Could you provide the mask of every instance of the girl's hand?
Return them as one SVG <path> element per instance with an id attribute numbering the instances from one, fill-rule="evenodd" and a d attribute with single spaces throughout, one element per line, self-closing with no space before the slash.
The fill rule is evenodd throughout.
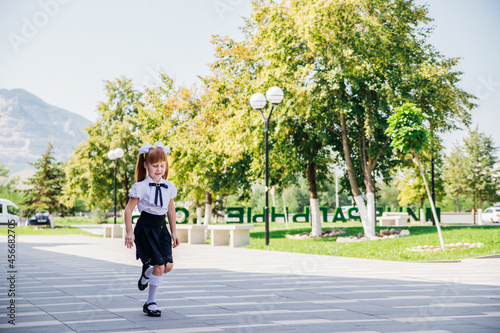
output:
<path id="1" fill-rule="evenodd" d="M 175 248 L 178 246 L 179 246 L 180 243 L 176 233 L 174 233 L 170 236 L 172 236 L 172 247 Z"/>
<path id="2" fill-rule="evenodd" d="M 132 248 L 134 244 L 135 236 L 133 232 L 127 232 L 126 236 L 125 237 L 125 246 L 130 249 L 131 248 Z"/>

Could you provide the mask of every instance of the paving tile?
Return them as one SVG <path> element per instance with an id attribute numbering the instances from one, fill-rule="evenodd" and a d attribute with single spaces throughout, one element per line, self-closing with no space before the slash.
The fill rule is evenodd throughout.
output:
<path id="1" fill-rule="evenodd" d="M 17 321 L 21 326 L 13 328 L 0 325 L 0 331 L 27 332 L 206 332 L 444 332 L 495 332 L 500 325 L 500 282 L 491 277 L 500 275 L 500 261 L 471 261 L 457 265 L 372 261 L 368 260 L 204 246 L 183 246 L 175 250 L 176 269 L 166 277 L 156 298 L 163 313 L 161 318 L 149 318 L 141 311 L 148 292 L 140 292 L 136 286 L 141 267 L 132 252 L 124 251 L 121 240 L 76 236 L 54 237 L 46 238 L 26 237 L 18 244 L 23 257 L 19 261 L 18 289 L 20 297 L 16 299 Z M 4 295 L 0 295 L 0 307 L 9 304 L 10 300 Z M 6 245 L 0 239 L 0 250 Z M 0 262 L 0 269 L 4 270 L 5 263 Z"/>
<path id="2" fill-rule="evenodd" d="M 223 331 L 223 330 L 201 322 L 190 319 L 191 320 L 176 320 L 172 321 L 166 320 L 163 317 L 155 318 L 148 317 L 149 321 L 142 321 L 141 323 L 145 328 L 156 331 L 164 331 L 166 332 L 179 330 L 177 331 L 181 332 L 202 332 L 219 331 Z"/>
<path id="3" fill-rule="evenodd" d="M 64 324 L 58 321 L 52 320 L 46 320 L 44 321 L 21 323 L 16 322 L 15 326 L 8 324 L 0 324 L 0 331 L 3 333 L 40 333 L 44 332 L 49 333 L 57 333 L 76 332 Z"/>
<path id="4" fill-rule="evenodd" d="M 118 320 L 90 320 L 92 321 L 87 320 L 79 321 L 66 321 L 65 324 L 72 329 L 77 332 L 89 332 L 102 330 L 102 328 L 117 330 L 124 329 L 137 328 L 144 329 L 143 327 L 130 321 L 129 321 L 122 318 Z"/>

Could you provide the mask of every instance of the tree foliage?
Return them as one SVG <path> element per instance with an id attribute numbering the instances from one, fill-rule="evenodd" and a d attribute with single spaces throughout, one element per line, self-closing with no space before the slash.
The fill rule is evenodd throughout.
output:
<path id="1" fill-rule="evenodd" d="M 500 186 L 500 178 L 499 171 L 493 167 L 497 161 L 495 154 L 497 150 L 491 137 L 479 132 L 478 127 L 474 129 L 470 129 L 467 137 L 463 139 L 463 145 L 455 145 L 451 153 L 445 159 L 445 163 L 443 177 L 446 183 L 447 190 L 454 198 L 467 197 L 471 199 L 476 209 L 483 208 L 483 200 L 489 200 L 493 201 L 499 199 L 497 192 Z"/>
<path id="2" fill-rule="evenodd" d="M 389 125 L 386 131 L 388 134 L 392 136 L 391 146 L 397 151 L 401 153 L 418 153 L 426 148 L 430 134 L 424 124 L 424 120 L 428 119 L 429 117 L 413 104 L 407 103 L 398 108 L 397 108 L 392 116 L 388 119 Z"/>
<path id="3" fill-rule="evenodd" d="M 444 58 L 425 41 L 431 31 L 426 25 L 431 21 L 424 6 L 417 5 L 412 1 L 351 0 L 273 1 L 254 2 L 254 10 L 244 29 L 245 40 L 237 43 L 227 38 L 218 40 L 218 56 L 217 69 L 226 74 L 228 82 L 239 84 L 232 91 L 247 93 L 248 88 L 263 90 L 273 85 L 281 86 L 286 94 L 285 114 L 279 114 L 277 129 L 272 135 L 275 158 L 273 174 L 283 181 L 291 174 L 312 175 L 306 171 L 314 168 L 319 179 L 329 176 L 326 167 L 332 150 L 341 152 L 347 166 L 350 186 L 354 196 L 360 198 L 363 190 L 367 194 L 375 192 L 375 177 L 388 178 L 391 170 L 398 162 L 392 154 L 387 133 L 388 120 L 395 107 L 412 100 L 430 115 L 435 129 L 444 130 L 454 127 L 457 120 L 465 124 L 469 120 L 468 111 L 474 105 L 468 101 L 473 98 L 457 86 L 461 73 L 453 69 L 459 60 Z"/>
<path id="4" fill-rule="evenodd" d="M 334 158 L 346 164 L 346 180 L 360 209 L 366 206 L 361 196 L 373 197 L 376 190 L 375 179 L 390 180 L 392 169 L 402 162 L 403 155 L 393 153 L 388 127 L 395 108 L 412 101 L 428 115 L 427 121 L 435 135 L 470 121 L 469 110 L 474 107 L 471 96 L 458 87 L 461 73 L 455 69 L 459 59 L 447 59 L 426 42 L 431 30 L 427 9 L 412 0 L 300 0 L 282 1 L 258 0 L 253 2 L 253 12 L 242 29 L 244 36 L 241 41 L 219 36 L 214 37 L 215 57 L 209 76 L 202 78 L 203 85 L 189 88 L 175 86 L 173 79 L 162 73 L 162 83 L 145 91 L 140 104 L 124 99 L 126 105 L 137 107 L 135 120 L 124 128 L 112 127 L 110 119 L 103 114 L 101 124 L 89 128 L 89 141 L 78 148 L 67 172 L 74 184 L 68 187 L 68 199 L 80 195 L 105 205 L 110 185 L 104 154 L 112 147 L 103 147 L 105 133 L 111 138 L 115 131 L 136 134 L 136 141 L 129 142 L 162 141 L 173 149 L 170 157 L 171 178 L 179 189 L 179 197 L 198 202 L 202 200 L 206 192 L 223 196 L 237 192 L 242 197 L 249 193 L 251 183 L 264 178 L 264 141 L 262 118 L 249 107 L 248 99 L 254 92 L 264 92 L 272 86 L 280 86 L 285 92 L 285 100 L 274 109 L 270 124 L 270 183 L 284 189 L 302 177 L 307 179 L 310 199 L 318 198 L 318 192 L 331 177 L 329 166 Z M 429 138 L 411 136 L 415 142 L 404 145 L 415 147 Z M 103 109 L 112 113 L 115 98 L 110 98 Z M 373 219 L 364 234 L 375 233 Z M 128 189 L 123 175 L 120 189 Z M 374 200 L 370 200 L 371 212 L 374 218 Z M 407 131 L 415 131 L 405 123 Z M 92 180 L 98 173 L 102 179 Z"/>
<path id="5" fill-rule="evenodd" d="M 221 96 L 216 94 L 213 89 L 206 85 L 188 88 L 175 85 L 174 81 L 166 75 L 162 73 L 162 82 L 157 86 L 147 89 L 144 95 L 144 104 L 140 107 L 138 120 L 143 130 L 143 140 L 161 141 L 171 146 L 169 179 L 175 183 L 179 192 L 179 197 L 192 201 L 199 206 L 208 191 L 212 195 L 218 194 L 223 196 L 240 191 L 244 194 L 249 192 L 251 178 L 248 171 L 249 155 L 245 151 L 236 156 L 225 147 L 235 139 L 226 137 L 227 129 L 222 126 L 228 126 L 227 118 L 231 116 L 229 112 L 221 107 Z"/>
<path id="6" fill-rule="evenodd" d="M 4 166 L 0 162 L 0 198 L 8 199 L 21 206 L 23 201 L 24 194 L 17 189 L 20 181 L 18 176 L 14 177 L 9 177 L 9 169 Z"/>
<path id="7" fill-rule="evenodd" d="M 31 164 L 36 168 L 36 173 L 24 183 L 30 187 L 24 191 L 25 195 L 23 205 L 27 216 L 31 215 L 36 212 L 43 212 L 48 211 L 50 215 L 54 212 L 61 212 L 65 208 L 60 202 L 61 189 L 65 180 L 64 173 L 62 169 L 62 163 L 55 161 L 52 155 L 53 146 L 50 142 L 46 151 L 37 162 Z"/>
<path id="8" fill-rule="evenodd" d="M 137 134 L 140 129 L 137 123 L 138 105 L 140 101 L 141 93 L 133 89 L 131 79 L 120 78 L 113 81 L 105 81 L 105 88 L 107 100 L 99 103 L 97 110 L 99 115 L 97 121 L 85 129 L 88 134 L 88 139 L 81 143 L 75 150 L 66 165 L 65 170 L 67 182 L 63 189 L 63 201 L 67 207 L 74 206 L 78 198 L 82 198 L 91 208 L 107 209 L 112 206 L 114 174 L 113 162 L 106 157 L 109 151 L 118 148 L 122 148 L 125 154 L 117 163 L 117 202 L 119 207 L 124 208 L 128 199 L 128 193 L 134 181 L 135 168 L 140 140 Z"/>

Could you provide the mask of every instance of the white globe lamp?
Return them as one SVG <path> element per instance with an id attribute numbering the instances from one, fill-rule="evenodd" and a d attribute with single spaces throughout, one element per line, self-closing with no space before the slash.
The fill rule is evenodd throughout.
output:
<path id="1" fill-rule="evenodd" d="M 261 93 L 256 93 L 252 95 L 250 99 L 250 104 L 254 110 L 262 110 L 265 106 L 267 103 L 266 97 Z"/>

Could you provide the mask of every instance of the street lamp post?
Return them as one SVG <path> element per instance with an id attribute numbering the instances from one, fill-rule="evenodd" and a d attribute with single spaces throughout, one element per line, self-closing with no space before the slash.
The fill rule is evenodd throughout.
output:
<path id="1" fill-rule="evenodd" d="M 113 161 L 114 165 L 114 224 L 116 224 L 116 207 L 117 203 L 116 186 L 117 163 L 118 160 L 124 156 L 124 152 L 122 148 L 117 148 L 117 149 L 109 151 L 108 154 L 108 158 Z"/>
<path id="2" fill-rule="evenodd" d="M 269 246 L 269 173 L 268 140 L 269 124 L 269 120 L 272 114 L 274 107 L 282 101 L 284 96 L 283 91 L 278 87 L 271 87 L 266 93 L 266 97 L 261 93 L 256 93 L 251 96 L 250 101 L 252 108 L 259 112 L 264 120 L 265 142 L 265 189 L 266 197 L 264 213 L 265 225 L 265 244 Z M 271 103 L 271 108 L 267 118 L 264 114 L 262 110 L 266 105 L 268 101 Z"/>

